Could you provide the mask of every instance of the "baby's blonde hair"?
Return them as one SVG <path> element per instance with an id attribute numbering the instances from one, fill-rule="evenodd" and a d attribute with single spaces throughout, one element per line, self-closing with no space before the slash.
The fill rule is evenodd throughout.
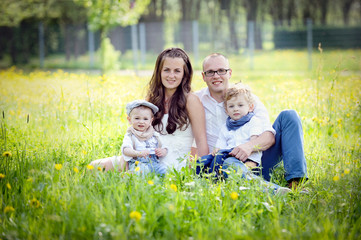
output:
<path id="1" fill-rule="evenodd" d="M 227 101 L 231 100 L 230 99 L 239 95 L 243 95 L 250 106 L 254 106 L 255 102 L 255 101 L 252 95 L 250 87 L 242 83 L 236 83 L 228 88 L 225 95 L 225 107 L 227 107 Z"/>

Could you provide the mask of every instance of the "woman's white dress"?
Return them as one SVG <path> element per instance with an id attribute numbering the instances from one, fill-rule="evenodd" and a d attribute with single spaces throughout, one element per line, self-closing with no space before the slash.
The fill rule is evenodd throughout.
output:
<path id="1" fill-rule="evenodd" d="M 160 135 L 160 141 L 162 142 L 162 146 L 169 148 L 166 156 L 160 159 L 162 163 L 164 163 L 169 169 L 174 168 L 179 171 L 181 168 L 186 166 L 186 160 L 190 154 L 192 144 L 194 139 L 190 123 L 187 128 L 188 129 L 183 130 L 177 129 L 173 134 L 169 134 L 164 130 L 167 125 L 168 119 L 168 114 L 165 114 L 162 119 L 162 121 L 164 128 L 163 132 Z"/>

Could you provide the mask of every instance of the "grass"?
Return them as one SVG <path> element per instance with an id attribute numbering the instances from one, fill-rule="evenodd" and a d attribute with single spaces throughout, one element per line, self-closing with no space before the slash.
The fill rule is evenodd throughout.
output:
<path id="1" fill-rule="evenodd" d="M 361 220 L 360 131 L 361 113 L 360 100 L 361 94 L 360 57 L 352 52 L 335 52 L 317 55 L 317 65 L 311 73 L 300 68 L 274 72 L 270 66 L 283 59 L 288 59 L 287 64 L 297 67 L 293 53 L 276 56 L 274 62 L 260 61 L 258 66 L 265 71 L 247 71 L 239 65 L 234 66 L 232 81 L 242 80 L 252 88 L 266 106 L 273 121 L 282 109 L 291 108 L 297 110 L 303 122 L 305 146 L 309 181 L 303 186 L 309 189 L 309 195 L 295 191 L 287 196 L 277 196 L 261 188 L 257 182 L 246 182 L 233 172 L 229 181 L 216 183 L 195 176 L 193 169 L 185 169 L 181 172 L 171 172 L 163 178 L 152 175 L 143 178 L 128 173 L 104 172 L 97 169 L 90 170 L 88 164 L 92 160 L 119 154 L 122 138 L 128 125 L 124 109 L 127 102 L 144 96 L 144 88 L 150 77 L 113 75 L 97 76 L 93 74 L 70 73 L 59 70 L 50 72 L 44 71 L 24 72 L 14 67 L 0 71 L 0 104 L 1 108 L 0 163 L 0 239 L 212 239 L 361 239 Z M 196 75 L 193 82 L 194 91 L 204 86 L 200 76 Z M 282 167 L 277 170 L 273 180 L 283 185 Z M 337 58 L 338 54 L 345 55 L 342 59 Z"/>

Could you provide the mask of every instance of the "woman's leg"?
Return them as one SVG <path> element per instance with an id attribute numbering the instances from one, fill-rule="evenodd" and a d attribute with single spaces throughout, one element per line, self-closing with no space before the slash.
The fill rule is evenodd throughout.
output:
<path id="1" fill-rule="evenodd" d="M 115 169 L 120 172 L 129 170 L 128 169 L 128 164 L 124 159 L 122 156 L 115 156 L 111 157 L 95 160 L 90 163 L 90 165 L 92 165 L 95 167 L 99 167 L 103 168 L 105 172 L 110 170 L 114 170 Z"/>

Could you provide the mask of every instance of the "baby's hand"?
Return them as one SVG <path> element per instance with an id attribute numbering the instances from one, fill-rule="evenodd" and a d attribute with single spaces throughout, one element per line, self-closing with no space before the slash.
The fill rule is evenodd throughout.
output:
<path id="1" fill-rule="evenodd" d="M 156 148 L 155 151 L 156 156 L 160 157 L 164 157 L 167 153 L 167 149 L 163 148 Z"/>
<path id="2" fill-rule="evenodd" d="M 215 156 L 220 149 L 218 148 L 214 148 L 211 154 L 213 155 L 211 156 Z"/>
<path id="3" fill-rule="evenodd" d="M 149 150 L 141 150 L 143 151 L 139 151 L 139 153 L 138 157 L 146 157 L 150 154 Z"/>

